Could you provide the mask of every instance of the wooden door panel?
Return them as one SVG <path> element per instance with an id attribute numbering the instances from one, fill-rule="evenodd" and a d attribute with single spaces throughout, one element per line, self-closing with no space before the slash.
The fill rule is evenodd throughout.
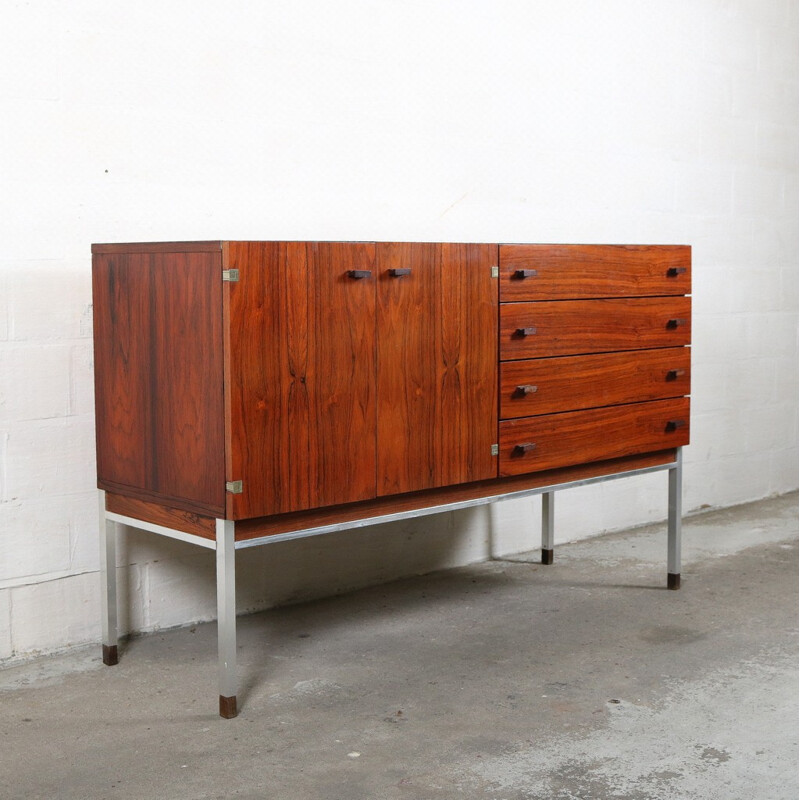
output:
<path id="1" fill-rule="evenodd" d="M 440 380 L 441 390 L 441 464 L 440 486 L 497 477 L 497 457 L 492 454 L 492 447 L 497 441 L 497 367 L 498 294 L 497 279 L 492 277 L 492 267 L 497 265 L 497 246 L 482 244 L 442 244 L 441 289 L 439 297 L 441 320 Z"/>
<path id="2" fill-rule="evenodd" d="M 315 266 L 313 286 L 309 290 L 313 323 L 309 352 L 315 371 L 311 396 L 312 418 L 309 462 L 314 464 L 318 505 L 332 505 L 375 497 L 376 487 L 376 416 L 375 371 L 376 359 L 375 320 L 376 298 L 374 269 L 375 245 L 370 243 L 319 243 L 315 248 Z M 368 277 L 355 279 L 348 276 L 350 270 L 372 272 Z"/>
<path id="3" fill-rule="evenodd" d="M 503 302 L 631 296 L 683 295 L 691 292 L 691 248 L 687 246 L 566 245 L 501 244 L 499 251 L 500 275 L 500 297 Z"/>
<path id="4" fill-rule="evenodd" d="M 506 419 L 686 395 L 690 392 L 690 347 L 647 350 L 502 362 L 500 369 L 500 418 Z"/>
<path id="5" fill-rule="evenodd" d="M 373 270 L 374 245 L 367 243 L 231 242 L 228 246 L 227 266 L 239 269 L 239 282 L 228 284 L 229 374 L 227 378 L 229 451 L 228 480 L 243 480 L 243 494 L 228 495 L 231 517 L 240 519 L 366 499 L 375 496 L 375 275 L 359 279 L 348 278 L 348 270 Z"/>
<path id="6" fill-rule="evenodd" d="M 377 468 L 379 496 L 438 486 L 437 466 L 439 457 L 438 434 L 441 398 L 439 390 L 437 344 L 441 329 L 441 320 L 437 314 L 438 274 L 440 263 L 440 248 L 433 243 L 382 243 L 377 245 L 376 266 L 378 279 L 377 370 L 378 426 Z M 394 275 L 396 270 L 411 272 Z"/>
<path id="7" fill-rule="evenodd" d="M 500 477 L 567 466 L 680 447 L 689 443 L 689 398 L 677 398 L 509 420 L 500 423 Z"/>
<path id="8" fill-rule="evenodd" d="M 684 346 L 690 344 L 691 300 L 687 297 L 669 297 L 511 303 L 501 305 L 500 340 L 500 358 L 506 360 L 648 348 Z"/>
<path id="9" fill-rule="evenodd" d="M 153 418 L 153 439 L 152 481 L 156 494 L 200 502 L 220 510 L 225 507 L 224 466 L 223 347 L 222 326 L 222 286 L 220 253 L 179 253 L 152 255 L 152 287 L 153 339 L 151 351 Z"/>
<path id="10" fill-rule="evenodd" d="M 389 243 L 378 245 L 378 494 L 385 495 L 495 477 L 497 466 L 490 449 L 496 438 L 496 370 L 497 288 L 490 269 L 496 262 L 496 245 Z"/>

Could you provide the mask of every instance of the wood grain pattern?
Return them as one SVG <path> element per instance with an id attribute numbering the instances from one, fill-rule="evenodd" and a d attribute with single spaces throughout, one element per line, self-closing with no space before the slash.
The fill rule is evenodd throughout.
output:
<path id="1" fill-rule="evenodd" d="M 691 248 L 687 246 L 570 245 L 504 244 L 499 247 L 500 275 L 500 297 L 502 302 L 513 301 L 571 299 L 631 296 L 682 295 L 691 293 Z M 536 270 L 537 275 L 521 279 L 513 276 L 520 269 Z"/>
<path id="2" fill-rule="evenodd" d="M 627 455 L 683 446 L 689 443 L 689 398 L 671 399 L 538 416 L 500 422 L 500 475 L 505 476 L 609 459 Z M 517 447 L 524 444 L 535 446 L 524 454 L 517 452 Z M 670 431 L 668 423 L 674 420 L 682 421 L 682 426 Z"/>
<path id="3" fill-rule="evenodd" d="M 376 251 L 376 265 L 378 280 L 377 352 L 377 490 L 379 495 L 418 490 L 440 484 L 439 471 L 439 427 L 435 424 L 441 414 L 440 371 L 439 356 L 442 322 L 437 310 L 441 254 L 438 245 L 427 243 L 378 243 Z M 409 275 L 394 278 L 389 270 L 411 268 Z"/>
<path id="4" fill-rule="evenodd" d="M 215 524 L 215 519 L 161 504 L 123 495 L 106 492 L 106 507 L 108 511 L 199 536 L 212 540 L 216 539 Z"/>
<path id="5" fill-rule="evenodd" d="M 127 488 L 128 493 L 179 501 L 200 511 L 224 512 L 224 434 L 223 427 L 221 297 L 221 260 L 218 253 L 203 252 L 100 254 L 93 256 L 93 276 L 98 486 L 109 489 Z"/>
<path id="6" fill-rule="evenodd" d="M 496 459 L 490 453 L 496 435 L 496 370 L 497 290 L 489 269 L 496 261 L 496 248 L 488 245 L 463 245 L 394 243 L 377 245 L 378 291 L 378 494 L 386 495 L 496 476 Z M 409 274 L 393 278 L 392 269 L 411 269 Z"/>
<path id="7" fill-rule="evenodd" d="M 150 348 L 153 455 L 151 469 L 153 490 L 166 498 L 175 497 L 223 510 L 225 506 L 224 467 L 222 297 L 221 259 L 218 252 L 179 252 L 151 255 L 152 288 L 151 299 L 152 318 Z"/>
<path id="8" fill-rule="evenodd" d="M 483 481 L 378 498 L 358 503 L 240 521 L 236 523 L 235 536 L 237 541 L 295 531 L 318 526 L 354 521 L 384 514 L 409 511 L 427 507 L 536 488 L 666 464 L 673 462 L 676 454 L 674 449 L 654 453 L 636 454 L 617 459 Z"/>
<path id="9" fill-rule="evenodd" d="M 663 349 L 503 362 L 500 368 L 500 418 L 506 419 L 687 395 L 690 390 L 690 348 L 684 347 Z M 522 391 L 519 387 L 536 387 L 535 391 Z"/>
<path id="10" fill-rule="evenodd" d="M 94 255 L 92 268 L 93 291 L 94 366 L 97 464 L 98 485 L 103 489 L 107 481 L 133 488 L 152 488 L 149 476 L 151 460 L 151 408 L 148 395 L 151 384 L 149 358 L 150 307 L 149 302 L 151 279 L 148 256 L 116 256 Z"/>
<path id="11" fill-rule="evenodd" d="M 498 293 L 495 279 L 491 277 L 491 267 L 496 265 L 497 247 L 493 245 L 443 243 L 441 247 L 441 288 L 439 296 L 441 323 L 441 350 L 439 354 L 442 419 L 433 422 L 441 427 L 441 484 L 445 485 L 497 477 L 497 458 L 491 454 L 492 444 L 496 443 L 498 405 L 497 362 Z"/>
<path id="12" fill-rule="evenodd" d="M 189 242 L 109 243 L 93 244 L 90 251 L 94 254 L 119 254 L 126 253 L 131 254 L 135 253 L 142 254 L 193 252 L 220 252 L 223 244 L 221 241 L 205 241 L 203 242 Z"/>
<path id="13" fill-rule="evenodd" d="M 353 280 L 347 276 L 348 269 L 374 269 L 374 246 L 368 243 L 232 242 L 227 245 L 228 266 L 240 270 L 240 282 L 226 284 L 229 325 L 228 364 L 228 423 L 231 439 L 228 480 L 243 480 L 243 494 L 228 496 L 230 518 L 237 519 L 369 498 L 375 495 L 375 278 Z"/>
<path id="14" fill-rule="evenodd" d="M 650 348 L 685 346 L 691 342 L 691 300 L 687 297 L 617 299 L 508 303 L 500 305 L 500 360 L 506 360 Z M 535 328 L 535 334 L 522 336 L 516 332 L 525 328 Z M 669 327 L 670 319 L 679 319 L 683 321 L 678 327 Z"/>

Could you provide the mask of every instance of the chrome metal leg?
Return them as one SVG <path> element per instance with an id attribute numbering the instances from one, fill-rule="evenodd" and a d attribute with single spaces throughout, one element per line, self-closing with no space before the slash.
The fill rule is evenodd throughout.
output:
<path id="1" fill-rule="evenodd" d="M 676 454 L 676 465 L 668 470 L 668 588 L 675 590 L 680 588 L 681 557 L 682 491 L 682 449 L 678 448 Z"/>
<path id="2" fill-rule="evenodd" d="M 103 662 L 107 665 L 112 666 L 118 664 L 117 590 L 116 559 L 116 540 L 117 528 L 116 523 L 106 518 L 105 491 L 99 490 L 99 524 L 102 630 Z"/>
<path id="3" fill-rule="evenodd" d="M 216 519 L 216 564 L 217 586 L 219 697 L 219 714 L 225 718 L 237 717 L 236 638 L 235 569 L 234 521 Z"/>
<path id="4" fill-rule="evenodd" d="M 542 493 L 542 552 L 541 563 L 547 565 L 552 564 L 554 556 L 554 491 Z"/>

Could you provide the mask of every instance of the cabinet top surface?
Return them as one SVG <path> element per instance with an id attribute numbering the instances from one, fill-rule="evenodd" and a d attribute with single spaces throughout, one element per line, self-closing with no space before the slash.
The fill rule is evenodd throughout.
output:
<path id="1" fill-rule="evenodd" d="M 92 254 L 105 254 L 139 252 L 220 252 L 224 245 L 233 240 L 199 241 L 103 243 L 96 243 L 91 245 Z M 610 247 L 628 249 L 668 248 L 687 248 L 691 245 L 679 244 L 609 244 L 587 243 L 540 243 L 518 242 L 464 242 L 458 244 L 496 244 L 500 246 L 512 246 L 517 245 L 551 247 Z M 278 242 L 291 241 L 312 243 L 326 241 L 333 242 L 337 240 L 243 240 L 247 241 L 271 241 Z M 371 244 L 400 243 L 398 242 L 380 242 L 373 240 L 348 240 L 348 243 L 362 242 Z M 426 244 L 438 244 L 442 242 L 405 242 L 403 243 Z"/>

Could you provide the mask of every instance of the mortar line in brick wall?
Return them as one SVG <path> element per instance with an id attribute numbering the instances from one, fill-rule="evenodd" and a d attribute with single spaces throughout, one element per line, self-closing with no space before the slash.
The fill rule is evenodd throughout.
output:
<path id="1" fill-rule="evenodd" d="M 90 570 L 92 569 L 75 572 L 64 570 L 36 575 L 21 576 L 18 578 L 6 579 L 0 580 L 0 590 L 12 590 L 66 579 L 91 574 L 95 574 L 99 575 L 99 570 Z"/>

